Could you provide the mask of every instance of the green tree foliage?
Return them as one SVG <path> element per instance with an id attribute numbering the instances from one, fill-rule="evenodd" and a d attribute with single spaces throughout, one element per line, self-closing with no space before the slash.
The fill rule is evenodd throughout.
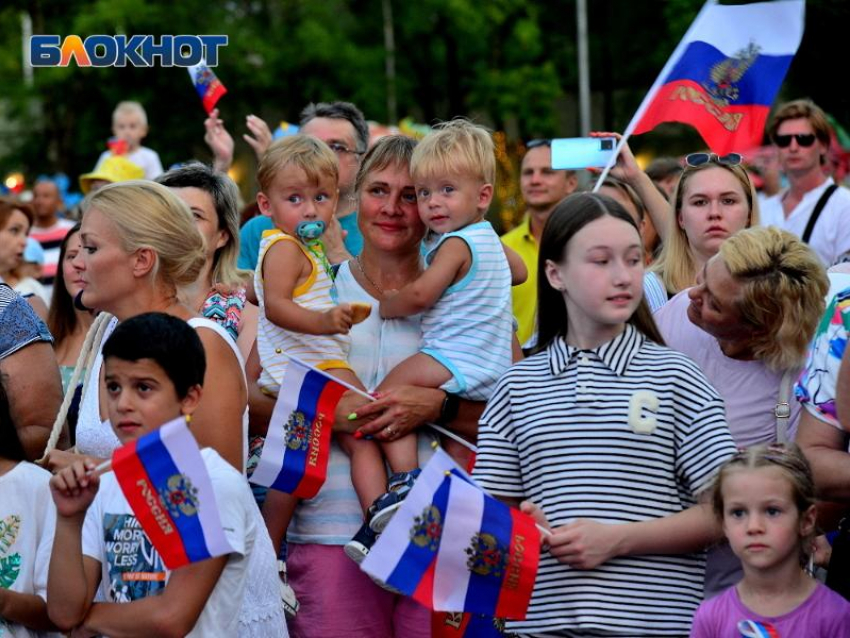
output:
<path id="1" fill-rule="evenodd" d="M 35 34 L 228 34 L 230 39 L 216 72 L 230 92 L 220 103 L 222 114 L 238 143 L 237 154 L 251 155 L 239 138 L 245 131 L 244 116 L 255 112 L 274 126 L 281 120 L 296 121 L 301 108 L 310 101 L 345 99 L 356 102 L 371 120 L 387 121 L 387 101 L 382 0 L 57 0 L 5 0 L 0 5 L 0 163 L 3 170 L 22 169 L 30 175 L 62 169 L 73 176 L 90 170 L 110 133 L 110 114 L 117 101 L 136 98 L 146 106 L 151 127 L 146 144 L 158 151 L 166 165 L 192 157 L 209 158 L 202 140 L 204 113 L 183 68 L 35 69 L 32 87 L 22 81 L 21 13 L 29 13 Z M 421 0 L 414 2 L 393 1 L 398 113 L 424 123 L 466 114 L 506 132 L 511 143 L 532 137 L 579 134 L 575 114 L 564 106 L 574 103 L 577 90 L 575 0 Z M 702 4 L 701 0 L 588 0 L 592 89 L 594 93 L 594 127 L 622 130 Z M 850 94 L 836 89 L 826 70 L 843 60 L 841 47 L 850 11 L 846 0 L 808 0 L 806 37 L 783 90 L 782 97 L 811 96 L 844 123 L 850 122 Z M 635 140 L 635 144 L 699 145 L 698 138 L 682 126 L 674 126 Z"/>

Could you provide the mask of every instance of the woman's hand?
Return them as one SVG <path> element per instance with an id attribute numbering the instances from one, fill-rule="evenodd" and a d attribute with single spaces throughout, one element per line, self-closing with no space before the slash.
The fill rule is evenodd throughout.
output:
<path id="1" fill-rule="evenodd" d="M 232 137 L 225 127 L 223 122 L 219 117 L 219 113 L 218 109 L 213 109 L 208 118 L 204 121 L 205 133 L 204 140 L 212 152 L 214 157 L 213 165 L 216 171 L 226 172 L 232 164 L 234 149 L 234 141 Z"/>
<path id="2" fill-rule="evenodd" d="M 609 174 L 631 185 L 634 185 L 641 177 L 644 174 L 634 157 L 627 143 L 625 143 L 617 156 L 616 162 Z M 611 132 L 590 132 L 588 136 L 597 138 L 606 137 L 614 137 L 618 144 L 622 138 L 622 134 Z M 599 172 L 598 169 L 591 172 Z"/>
<path id="3" fill-rule="evenodd" d="M 340 264 L 353 258 L 345 247 L 344 240 L 348 233 L 343 229 L 335 214 L 330 221 L 321 237 L 322 242 L 324 246 L 326 255 L 331 264 Z"/>
<path id="4" fill-rule="evenodd" d="M 244 134 L 243 138 L 254 150 L 258 160 L 261 160 L 266 151 L 271 144 L 273 139 L 272 133 L 266 122 L 260 118 L 254 115 L 248 115 L 246 118 L 246 125 L 250 132 L 249 134 Z"/>
<path id="5" fill-rule="evenodd" d="M 437 421 L 445 394 L 443 390 L 413 386 L 398 386 L 384 393 L 375 395 L 377 400 L 358 408 L 356 412 L 356 421 L 361 424 L 355 435 L 358 439 L 369 434 L 380 441 L 393 441 L 413 431 L 425 423 Z"/>
<path id="6" fill-rule="evenodd" d="M 52 477 L 49 484 L 58 515 L 65 518 L 73 518 L 84 514 L 94 499 L 99 487 L 99 476 L 91 472 L 96 468 L 95 464 L 89 461 L 77 460 Z"/>
<path id="7" fill-rule="evenodd" d="M 552 529 L 552 536 L 548 539 L 550 554 L 560 562 L 577 569 L 587 570 L 593 569 L 615 557 L 621 555 L 622 526 L 602 523 L 585 519 L 578 519 L 571 523 Z"/>

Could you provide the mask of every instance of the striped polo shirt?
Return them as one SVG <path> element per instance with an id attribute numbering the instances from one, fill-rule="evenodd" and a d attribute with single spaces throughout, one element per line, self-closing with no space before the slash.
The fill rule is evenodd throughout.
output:
<path id="1" fill-rule="evenodd" d="M 684 355 L 650 341 L 629 324 L 621 334 L 596 349 L 583 350 L 569 346 L 559 337 L 544 351 L 515 365 L 502 377 L 481 418 L 475 477 L 493 494 L 532 501 L 541 506 L 552 526 L 560 526 L 580 518 L 615 524 L 640 521 L 673 515 L 694 505 L 696 495 L 709 486 L 719 466 L 735 452 L 720 397 L 694 362 Z M 577 570 L 558 562 L 546 552 L 542 558 L 527 619 L 508 623 L 509 630 L 527 634 L 555 632 L 559 635 L 685 636 L 703 593 L 704 553 L 669 556 L 647 555 L 616 557 L 594 570 Z"/>

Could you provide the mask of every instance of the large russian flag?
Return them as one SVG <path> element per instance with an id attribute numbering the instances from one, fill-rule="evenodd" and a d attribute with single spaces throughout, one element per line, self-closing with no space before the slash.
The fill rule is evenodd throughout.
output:
<path id="1" fill-rule="evenodd" d="M 170 571 L 186 564 L 233 552 L 224 534 L 211 481 L 199 449 L 183 418 L 179 418 L 152 432 L 114 451 L 112 459 L 112 467 L 119 485 L 137 519 Z"/>
<path id="2" fill-rule="evenodd" d="M 227 90 L 211 69 L 207 65 L 205 60 L 193 66 L 187 67 L 190 77 L 196 90 L 201 98 L 203 106 L 208 114 L 214 109 L 216 104 L 221 97 L 227 93 Z"/>
<path id="3" fill-rule="evenodd" d="M 663 122 L 674 121 L 687 123 L 695 127 L 711 150 L 721 155 L 734 151 L 743 151 L 761 145 L 765 125 L 771 105 L 780 87 L 803 35 L 805 0 L 779 0 L 742 5 L 720 5 L 710 0 L 703 8 L 664 68 L 627 129 L 628 133 L 638 134 L 646 132 Z"/>
<path id="4" fill-rule="evenodd" d="M 438 451 L 424 469 L 407 498 L 361 566 L 364 571 L 437 611 L 470 612 L 503 618 L 525 618 L 539 562 L 540 536 L 532 518 L 507 506 L 488 495 L 476 484 L 442 451 Z"/>
<path id="5" fill-rule="evenodd" d="M 332 429 L 335 418 L 335 408 L 340 398 L 349 389 L 328 375 L 307 365 L 291 356 L 271 419 L 259 462 L 250 480 L 253 483 L 292 494 L 305 499 L 316 495 L 326 479 Z"/>

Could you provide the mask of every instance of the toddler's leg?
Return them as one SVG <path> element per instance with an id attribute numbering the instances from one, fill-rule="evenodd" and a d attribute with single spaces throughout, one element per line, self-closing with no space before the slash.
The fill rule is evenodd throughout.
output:
<path id="1" fill-rule="evenodd" d="M 350 434 L 337 432 L 335 435 L 340 446 L 350 459 L 352 482 L 363 510 L 365 513 L 376 498 L 385 492 L 387 484 L 387 476 L 380 448 L 374 441 L 357 440 Z"/>
<path id="2" fill-rule="evenodd" d="M 452 378 L 452 373 L 444 366 L 431 356 L 420 352 L 409 357 L 393 368 L 378 387 L 377 391 L 384 391 L 390 388 L 401 385 L 411 385 L 432 388 L 439 388 Z"/>
<path id="3" fill-rule="evenodd" d="M 262 509 L 262 515 L 265 522 L 274 547 L 276 556 L 279 555 L 280 549 L 296 507 L 300 499 L 290 494 L 269 488 Z"/>
<path id="4" fill-rule="evenodd" d="M 394 441 L 380 443 L 385 457 L 393 473 L 410 472 L 416 469 L 419 465 L 418 461 L 417 438 L 414 433 L 410 433 Z"/>

